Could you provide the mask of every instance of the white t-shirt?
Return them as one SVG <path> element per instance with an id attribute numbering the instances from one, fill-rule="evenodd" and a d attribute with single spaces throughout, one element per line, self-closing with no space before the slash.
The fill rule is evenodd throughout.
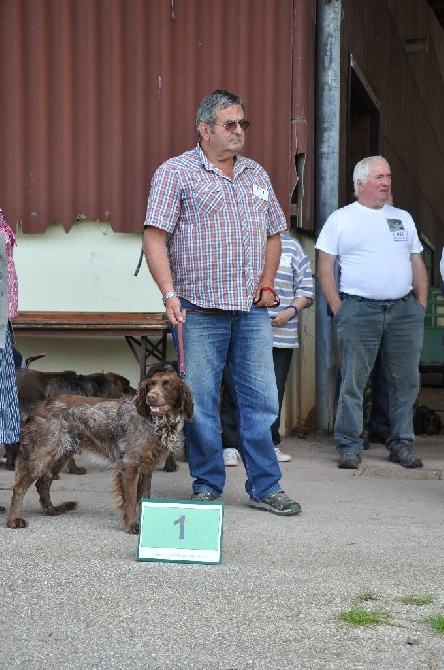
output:
<path id="1" fill-rule="evenodd" d="M 350 294 L 373 299 L 397 299 L 406 295 L 412 290 L 412 266 L 410 257 L 411 253 L 421 253 L 423 248 L 420 242 L 413 219 L 409 213 L 389 205 L 385 205 L 379 209 L 367 208 L 356 202 L 332 213 L 328 218 L 316 242 L 316 248 L 338 258 L 340 269 L 340 291 Z"/>

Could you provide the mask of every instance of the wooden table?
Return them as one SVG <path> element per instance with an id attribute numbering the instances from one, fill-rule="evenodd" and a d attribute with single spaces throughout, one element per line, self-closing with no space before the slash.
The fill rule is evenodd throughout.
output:
<path id="1" fill-rule="evenodd" d="M 14 332 L 18 335 L 40 337 L 48 336 L 55 337 L 69 336 L 74 337 L 124 337 L 138 363 L 140 371 L 140 381 L 146 376 L 147 360 L 152 357 L 159 361 L 166 360 L 167 342 L 167 335 L 170 330 L 168 322 L 164 313 L 142 312 L 93 312 L 21 311 L 13 321 Z"/>

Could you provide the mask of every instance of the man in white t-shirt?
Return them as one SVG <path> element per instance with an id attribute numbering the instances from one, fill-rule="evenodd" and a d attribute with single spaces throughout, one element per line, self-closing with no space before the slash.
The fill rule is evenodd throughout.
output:
<path id="1" fill-rule="evenodd" d="M 362 431 L 363 392 L 379 349 L 388 381 L 391 431 L 386 443 L 390 460 L 408 468 L 422 467 L 422 462 L 413 449 L 414 435 L 412 419 L 412 409 L 419 390 L 418 366 L 422 346 L 424 317 L 427 304 L 427 272 L 421 256 L 422 248 L 410 213 L 387 204 L 391 195 L 391 179 L 390 166 L 382 156 L 374 156 L 361 160 L 355 167 L 353 177 L 357 201 L 332 213 L 328 218 L 317 240 L 316 247 L 319 251 L 318 274 L 322 290 L 333 314 L 336 325 L 342 380 L 336 415 L 334 434 L 340 456 L 338 468 L 359 469 L 363 444 L 360 436 Z M 337 258 L 340 266 L 340 285 L 338 290 L 333 267 Z"/>

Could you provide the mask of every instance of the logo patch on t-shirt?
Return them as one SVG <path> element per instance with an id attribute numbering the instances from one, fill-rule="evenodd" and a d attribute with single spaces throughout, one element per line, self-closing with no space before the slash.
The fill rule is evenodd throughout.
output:
<path id="1" fill-rule="evenodd" d="M 404 241 L 408 239 L 408 231 L 404 229 L 404 225 L 402 221 L 398 219 L 387 219 L 389 229 L 392 234 L 394 241 Z"/>

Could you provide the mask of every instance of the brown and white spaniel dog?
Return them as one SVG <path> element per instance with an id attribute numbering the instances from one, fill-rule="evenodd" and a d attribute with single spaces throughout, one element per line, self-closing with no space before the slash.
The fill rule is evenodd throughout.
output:
<path id="1" fill-rule="evenodd" d="M 29 524 L 19 516 L 23 499 L 31 484 L 35 481 L 44 514 L 51 516 L 62 514 L 76 507 L 76 502 L 70 501 L 54 506 L 50 498 L 51 483 L 67 460 L 77 453 L 87 450 L 111 465 L 117 504 L 122 514 L 124 529 L 129 533 L 138 534 L 138 505 L 141 499 L 150 497 L 151 483 L 153 468 L 169 454 L 180 442 L 178 431 L 184 419 L 191 420 L 193 416 L 193 403 L 190 389 L 173 370 L 167 369 L 155 373 L 142 381 L 134 398 L 107 399 L 65 395 L 45 400 L 38 405 L 23 427 L 20 451 L 16 463 L 16 477 L 7 524 L 8 528 L 24 528 Z"/>
<path id="2" fill-rule="evenodd" d="M 103 372 L 84 375 L 70 370 L 55 372 L 48 372 L 18 368 L 16 372 L 16 377 L 21 424 L 23 425 L 29 415 L 39 403 L 48 398 L 63 395 L 74 395 L 115 399 L 125 395 L 134 396 L 136 391 L 131 387 L 128 379 L 119 374 L 112 372 L 103 373 Z M 86 468 L 78 467 L 73 457 L 66 462 L 70 474 L 82 475 L 86 473 Z M 18 448 L 6 450 L 7 462 L 7 468 L 13 470 L 15 466 L 16 457 L 18 452 Z"/>

